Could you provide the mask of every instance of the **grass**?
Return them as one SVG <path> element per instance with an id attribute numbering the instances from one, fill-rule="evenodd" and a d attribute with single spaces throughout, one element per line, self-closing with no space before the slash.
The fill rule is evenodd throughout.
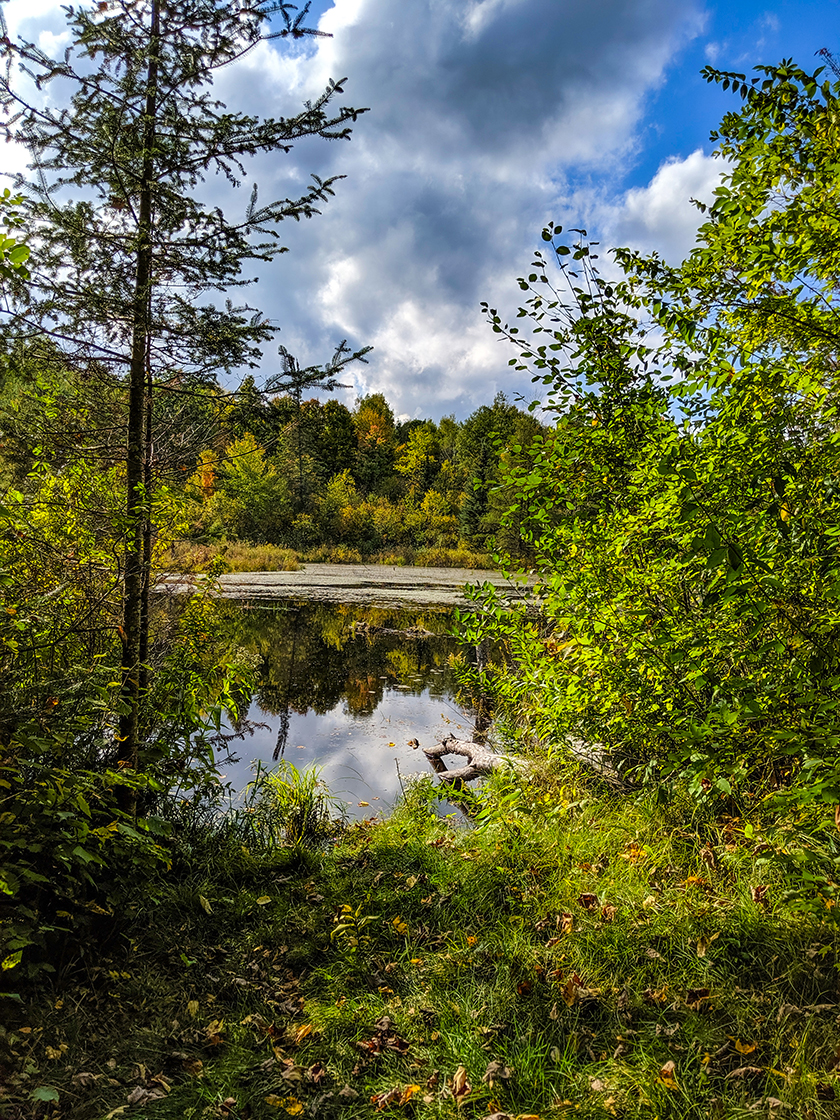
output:
<path id="1" fill-rule="evenodd" d="M 187 541 L 180 541 L 173 547 L 171 564 L 174 570 L 192 571 L 205 569 L 217 556 L 224 561 L 226 571 L 233 572 L 294 571 L 301 569 L 297 554 L 291 549 L 269 544 L 254 545 L 243 542 L 227 542 L 211 545 L 205 545 Z"/>
<path id="2" fill-rule="evenodd" d="M 402 566 L 423 566 L 447 568 L 492 569 L 496 566 L 491 555 L 464 547 L 384 550 L 365 552 L 348 545 L 319 545 L 300 551 L 274 545 L 233 542 L 209 545 L 181 540 L 172 551 L 170 563 L 173 569 L 191 571 L 204 569 L 217 556 L 225 562 L 225 570 L 230 572 L 293 571 L 308 563 L 359 564 L 363 563 Z"/>
<path id="3" fill-rule="evenodd" d="M 236 819 L 182 838 L 170 874 L 132 899 L 119 924 L 105 923 L 97 950 L 5 1019 L 3 1116 L 100 1120 L 133 1101 L 125 1115 L 168 1118 L 367 1117 L 478 1118 L 490 1115 L 694 1120 L 781 1116 L 823 1120 L 839 1116 L 837 926 L 789 911 L 763 865 L 761 829 L 748 838 L 739 819 L 692 820 L 687 806 L 609 795 L 570 771 L 540 763 L 527 780 L 497 775 L 471 802 L 472 827 L 459 827 L 435 814 L 432 779 L 413 785 L 393 814 L 296 844 L 280 831 L 261 847 L 244 841 Z M 33 1101 L 39 1090 L 57 1103 Z"/>

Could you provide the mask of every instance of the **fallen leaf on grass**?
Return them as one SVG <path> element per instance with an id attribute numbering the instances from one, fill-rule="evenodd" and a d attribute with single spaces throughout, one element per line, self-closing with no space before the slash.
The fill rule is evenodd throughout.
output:
<path id="1" fill-rule="evenodd" d="M 750 893 L 753 902 L 763 908 L 767 908 L 768 902 L 767 895 L 768 889 L 768 885 L 758 885 L 751 888 Z"/>
<path id="2" fill-rule="evenodd" d="M 104 1075 L 90 1072 L 81 1072 L 72 1076 L 72 1084 L 77 1087 L 85 1088 L 97 1083 Z"/>
<path id="3" fill-rule="evenodd" d="M 312 1033 L 313 1029 L 312 1024 L 302 1024 L 292 1033 L 292 1040 L 293 1044 L 297 1045 Z"/>
<path id="4" fill-rule="evenodd" d="M 265 1103 L 275 1108 L 283 1108 L 288 1115 L 299 1115 L 303 1113 L 304 1109 L 304 1105 L 296 1098 L 291 1096 L 282 1098 L 274 1094 L 271 1094 L 265 1098 Z"/>
<path id="5" fill-rule="evenodd" d="M 603 922 L 608 923 L 613 921 L 617 912 L 617 908 L 613 905 L 609 904 L 605 904 L 601 909 L 600 917 Z"/>
<path id="6" fill-rule="evenodd" d="M 370 1101 L 377 1106 L 377 1110 L 381 1111 L 392 1105 L 403 1107 L 410 1102 L 415 1095 L 421 1092 L 421 1086 L 413 1084 L 402 1087 L 398 1086 L 373 1095 Z"/>
<path id="7" fill-rule="evenodd" d="M 493 1088 L 496 1082 L 503 1082 L 509 1080 L 512 1076 L 513 1072 L 511 1068 L 497 1061 L 491 1061 L 487 1066 L 485 1073 L 482 1077 L 482 1082 Z"/>
<path id="8" fill-rule="evenodd" d="M 660 989 L 646 989 L 642 994 L 645 1001 L 651 1004 L 660 1004 L 666 1002 L 669 997 L 669 991 L 667 986 Z"/>
<path id="9" fill-rule="evenodd" d="M 744 1066 L 737 1069 L 733 1070 L 726 1075 L 726 1080 L 745 1080 L 764 1075 L 764 1071 L 761 1067 L 753 1066 Z"/>
<path id="10" fill-rule="evenodd" d="M 559 1016 L 558 1006 L 555 1001 L 549 1013 L 549 1018 L 556 1021 Z"/>
<path id="11" fill-rule="evenodd" d="M 213 912 L 211 905 L 207 898 L 199 894 L 198 896 L 198 900 L 200 904 L 207 914 L 211 915 Z"/>
<path id="12" fill-rule="evenodd" d="M 265 895 L 260 897 L 256 900 L 256 904 L 260 906 L 264 906 L 270 903 L 272 900 L 271 896 Z"/>
<path id="13" fill-rule="evenodd" d="M 668 1061 L 660 1069 L 657 1079 L 663 1085 L 670 1090 L 676 1090 L 679 1088 L 675 1073 L 675 1063 L 672 1061 Z"/>
<path id="14" fill-rule="evenodd" d="M 686 994 L 685 1002 L 689 1007 L 699 1006 L 702 1001 L 710 998 L 710 990 L 706 987 L 689 989 Z"/>
<path id="15" fill-rule="evenodd" d="M 583 982 L 575 971 L 567 980 L 562 992 L 563 999 L 567 1006 L 571 1007 L 577 999 L 580 991 L 583 990 Z"/>
<path id="16" fill-rule="evenodd" d="M 757 1049 L 757 1043 L 754 1042 L 750 1043 L 744 1043 L 739 1040 L 735 1040 L 735 1048 L 737 1052 L 743 1055 L 746 1055 L 751 1053 Z"/>
<path id="17" fill-rule="evenodd" d="M 577 900 L 579 904 L 585 909 L 589 911 L 597 907 L 599 903 L 597 895 L 590 893 L 582 893 Z"/>
<path id="18" fill-rule="evenodd" d="M 221 1044 L 223 1040 L 223 1036 L 225 1025 L 223 1020 L 213 1020 L 205 1029 L 207 1040 L 207 1044 L 211 1046 L 217 1046 Z"/>
<path id="19" fill-rule="evenodd" d="M 558 927 L 563 935 L 572 935 L 574 925 L 572 916 L 569 912 L 565 912 L 558 917 Z"/>
<path id="20" fill-rule="evenodd" d="M 698 958 L 705 958 L 709 947 L 713 942 L 719 938 L 720 934 L 718 931 L 706 937 L 702 937 L 698 939 L 696 951 Z"/>
<path id="21" fill-rule="evenodd" d="M 451 1090 L 456 1103 L 460 1107 L 473 1088 L 467 1078 L 467 1073 L 465 1067 L 459 1065 L 453 1075 L 451 1081 Z"/>

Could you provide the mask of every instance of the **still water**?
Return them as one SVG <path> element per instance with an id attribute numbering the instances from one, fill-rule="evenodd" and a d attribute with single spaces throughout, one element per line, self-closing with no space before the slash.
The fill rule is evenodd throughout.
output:
<path id="1" fill-rule="evenodd" d="M 287 601 L 269 606 L 240 604 L 238 626 L 240 644 L 258 660 L 258 682 L 246 720 L 252 731 L 230 745 L 239 761 L 221 767 L 222 778 L 241 791 L 250 779 L 257 759 L 267 768 L 284 758 L 300 768 L 314 764 L 322 768 L 322 777 L 351 819 L 389 810 L 400 795 L 401 785 L 415 775 L 432 774 L 421 748 L 430 746 L 449 733 L 470 739 L 473 725 L 468 710 L 459 705 L 450 657 L 459 646 L 447 633 L 452 617 L 447 611 L 367 608 L 354 604 L 298 603 Z M 411 627 L 428 633 L 419 637 L 405 635 Z"/>

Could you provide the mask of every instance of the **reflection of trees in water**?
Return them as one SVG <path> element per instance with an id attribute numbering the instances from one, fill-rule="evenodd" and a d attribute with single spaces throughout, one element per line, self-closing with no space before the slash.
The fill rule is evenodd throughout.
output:
<path id="1" fill-rule="evenodd" d="M 304 715 L 309 709 L 324 715 L 344 700 L 350 713 L 356 717 L 373 714 L 387 688 L 399 685 L 416 695 L 428 688 L 438 698 L 452 694 L 455 681 L 447 659 L 455 647 L 454 640 L 441 633 L 450 620 L 446 614 L 315 604 L 307 604 L 282 610 L 260 609 L 243 612 L 240 631 L 242 645 L 259 655 L 259 677 L 254 696 L 262 709 L 281 717 L 274 757 L 279 759 L 286 749 L 291 711 Z M 415 625 L 436 633 L 441 637 L 415 640 L 398 637 L 353 633 L 353 621 L 402 630 Z"/>

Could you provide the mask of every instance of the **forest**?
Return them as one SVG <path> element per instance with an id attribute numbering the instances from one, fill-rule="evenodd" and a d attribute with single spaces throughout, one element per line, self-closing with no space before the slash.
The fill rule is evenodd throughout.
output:
<path id="1" fill-rule="evenodd" d="M 278 374 L 259 369 L 276 328 L 249 304 L 228 301 L 247 264 L 279 256 L 278 224 L 316 217 L 335 185 L 316 176 L 300 196 L 262 204 L 254 190 L 241 218 L 201 201 L 199 186 L 217 172 L 236 192 L 243 162 L 301 139 L 348 139 L 361 115 L 335 80 L 294 118 L 259 118 L 230 111 L 209 94 L 212 79 L 271 34 L 293 41 L 310 33 L 294 6 L 111 0 L 66 12 L 71 46 L 61 60 L 6 36 L 0 92 L 5 136 L 28 149 L 36 174 L 2 193 L 0 253 L 0 588 L 0 1116 L 26 1118 L 369 1116 L 546 1120 L 563 1117 L 837 1117 L 840 1086 L 838 879 L 840 864 L 840 428 L 837 421 L 840 264 L 840 82 L 787 61 L 743 74 L 707 68 L 703 76 L 732 100 L 711 140 L 726 169 L 683 263 L 616 247 L 606 263 L 585 231 L 550 222 L 518 284 L 519 310 L 482 309 L 514 372 L 532 378 L 546 404 L 520 407 L 501 393 L 466 419 L 398 420 L 382 393 L 363 394 L 350 409 L 332 396 L 346 367 L 367 357 L 341 342 L 329 362 L 304 368 L 281 346 Z M 230 801 L 218 760 L 247 734 L 253 696 L 284 716 L 340 703 L 333 673 L 348 650 L 351 718 L 370 714 L 406 663 L 437 700 L 450 676 L 463 712 L 492 717 L 492 744 L 514 760 L 477 785 L 443 789 L 430 775 L 405 783 L 392 810 L 351 821 L 314 770 L 281 758 Z M 529 594 L 513 602 L 487 582 L 448 620 L 448 654 L 406 653 L 402 614 L 381 648 L 371 638 L 381 616 L 347 618 L 313 607 L 318 640 L 277 613 L 267 626 L 215 592 L 225 569 L 361 562 L 497 568 L 532 576 Z M 157 580 L 174 571 L 196 579 L 189 594 L 162 595 Z M 51 102 L 36 97 L 18 74 L 64 91 Z M 300 646 L 287 676 L 277 666 L 286 645 Z"/>

